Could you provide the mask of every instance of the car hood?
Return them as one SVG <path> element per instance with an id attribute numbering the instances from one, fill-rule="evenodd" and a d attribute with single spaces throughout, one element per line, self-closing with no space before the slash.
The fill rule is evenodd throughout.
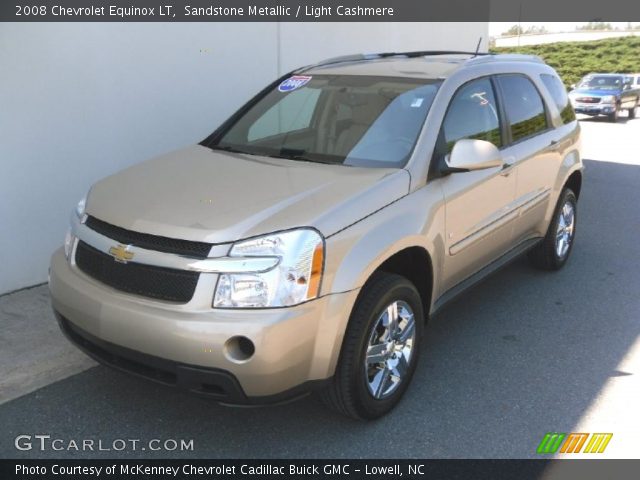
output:
<path id="1" fill-rule="evenodd" d="M 409 193 L 410 173 L 401 169 L 363 168 L 331 165 L 215 151 L 202 146 L 194 146 L 143 162 L 104 179 L 94 185 L 87 200 L 86 212 L 101 220 L 126 229 L 168 237 L 212 243 L 226 243 L 253 236 L 303 226 L 313 226 L 327 237 Z"/>
<path id="2" fill-rule="evenodd" d="M 576 95 L 602 96 L 617 95 L 621 94 L 621 90 L 614 90 L 592 89 L 587 89 L 584 88 L 571 91 L 571 94 Z"/>

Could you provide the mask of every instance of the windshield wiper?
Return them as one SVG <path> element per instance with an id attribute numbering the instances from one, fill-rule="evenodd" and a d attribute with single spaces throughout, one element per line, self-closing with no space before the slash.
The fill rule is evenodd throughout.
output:
<path id="1" fill-rule="evenodd" d="M 224 145 L 211 145 L 208 147 L 214 150 L 219 150 L 234 153 L 238 153 L 252 155 L 256 155 L 258 154 L 242 150 L 232 146 Z"/>
<path id="2" fill-rule="evenodd" d="M 335 164 L 335 162 L 323 161 L 306 157 L 302 155 L 289 155 L 273 154 L 268 156 L 272 158 L 280 158 L 284 159 L 300 161 L 305 162 L 325 164 Z"/>
<path id="3" fill-rule="evenodd" d="M 272 158 L 280 158 L 299 161 L 315 163 L 326 164 L 335 164 L 335 162 L 332 162 L 309 158 L 310 157 L 305 156 L 306 151 L 302 150 L 287 149 L 283 149 L 277 154 L 267 155 Z"/>
<path id="4" fill-rule="evenodd" d="M 212 145 L 208 148 L 234 153 L 262 156 L 267 156 L 273 158 L 280 158 L 308 162 L 326 164 L 335 164 L 335 162 L 323 161 L 309 158 L 304 155 L 305 151 L 303 150 L 283 149 L 277 154 L 268 154 L 255 152 L 251 152 L 239 149 L 236 147 L 228 145 Z"/>

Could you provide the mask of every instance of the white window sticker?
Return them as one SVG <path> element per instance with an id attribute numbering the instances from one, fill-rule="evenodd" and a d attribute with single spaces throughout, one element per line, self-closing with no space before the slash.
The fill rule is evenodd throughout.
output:
<path id="1" fill-rule="evenodd" d="M 419 108 L 423 104 L 423 100 L 425 100 L 421 97 L 418 97 L 414 99 L 411 104 L 411 107 L 415 108 Z"/>

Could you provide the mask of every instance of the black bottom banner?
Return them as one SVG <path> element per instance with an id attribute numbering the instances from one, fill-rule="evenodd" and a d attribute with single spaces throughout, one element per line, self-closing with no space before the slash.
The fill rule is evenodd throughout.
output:
<path id="1" fill-rule="evenodd" d="M 68 480 L 91 479 L 198 479 L 273 478 L 284 479 L 288 478 L 331 479 L 337 478 L 362 479 L 400 478 L 407 479 L 467 479 L 480 480 L 515 479 L 519 480 L 536 479 L 600 479 L 635 478 L 640 469 L 640 460 L 408 460 L 351 460 L 347 459 L 329 460 L 49 460 L 6 460 L 0 460 L 0 479 L 47 479 Z"/>

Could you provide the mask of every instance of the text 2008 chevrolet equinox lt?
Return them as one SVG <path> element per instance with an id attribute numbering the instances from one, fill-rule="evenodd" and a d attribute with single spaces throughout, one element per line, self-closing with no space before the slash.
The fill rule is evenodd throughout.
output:
<path id="1" fill-rule="evenodd" d="M 578 126 L 563 85 L 554 70 L 535 57 L 479 55 L 450 52 L 413 52 L 340 57 L 294 71 L 268 86 L 200 144 L 144 162 L 97 182 L 77 208 L 64 247 L 53 254 L 50 277 L 53 308 L 65 334 L 88 354 L 107 365 L 208 396 L 226 404 L 277 403 L 317 389 L 329 406 L 355 418 L 375 419 L 393 409 L 408 388 L 418 360 L 425 319 L 466 288 L 525 251 L 534 265 L 547 270 L 561 269 L 572 251 L 576 226 L 576 207 L 582 180 Z"/>

